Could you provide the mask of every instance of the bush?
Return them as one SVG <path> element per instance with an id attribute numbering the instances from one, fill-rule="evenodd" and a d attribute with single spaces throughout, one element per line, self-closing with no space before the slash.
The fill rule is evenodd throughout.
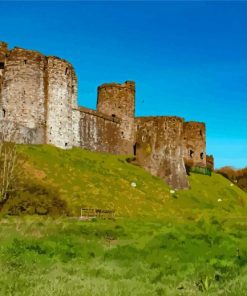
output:
<path id="1" fill-rule="evenodd" d="M 10 215 L 17 215 L 26 214 L 31 215 L 35 214 L 42 215 L 50 215 L 54 216 L 63 215 L 68 215 L 69 213 L 67 205 L 65 201 L 60 198 L 59 192 L 57 189 L 50 187 L 45 187 L 40 184 L 29 184 L 24 186 L 24 190 L 18 192 L 14 195 L 10 197 L 3 207 L 3 212 Z"/>

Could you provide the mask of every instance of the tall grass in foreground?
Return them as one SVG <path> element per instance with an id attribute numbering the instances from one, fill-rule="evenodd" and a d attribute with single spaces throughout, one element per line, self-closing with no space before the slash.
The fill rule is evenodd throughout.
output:
<path id="1" fill-rule="evenodd" d="M 76 220 L 33 217 L 2 218 L 0 226 L 0 295 L 91 295 L 109 296 L 120 295 L 223 295 L 246 295 L 247 281 L 247 221 L 236 223 L 229 220 L 201 218 L 197 221 L 171 219 L 163 221 L 155 219 L 119 219 L 112 221 L 81 222 Z"/>

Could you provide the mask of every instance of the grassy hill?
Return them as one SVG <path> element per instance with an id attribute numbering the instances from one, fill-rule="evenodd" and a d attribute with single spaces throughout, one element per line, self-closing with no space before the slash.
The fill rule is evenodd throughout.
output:
<path id="1" fill-rule="evenodd" d="M 52 187 L 56 189 L 60 198 L 67 202 L 71 215 L 79 216 L 81 207 L 94 207 L 115 210 L 118 216 L 145 216 L 162 217 L 168 215 L 174 214 L 178 217 L 186 217 L 208 212 L 218 214 L 227 212 L 230 215 L 245 214 L 246 210 L 245 203 L 247 199 L 247 194 L 234 185 L 228 180 L 222 176 L 214 173 L 211 177 L 197 174 L 191 174 L 190 178 L 191 190 L 182 190 L 171 193 L 169 187 L 160 179 L 152 176 L 142 168 L 131 164 L 126 161 L 126 156 L 118 156 L 102 153 L 92 152 L 76 148 L 69 150 L 63 150 L 50 146 L 30 146 L 20 145 L 17 150 L 25 157 L 24 172 L 32 182 L 39 184 L 46 188 Z M 132 188 L 133 181 L 137 186 Z"/>
<path id="2" fill-rule="evenodd" d="M 81 206 L 116 210 L 117 216 L 115 220 L 96 220 L 84 222 L 72 217 L 28 216 L 12 217 L 3 214 L 0 218 L 0 295 L 37 296 L 57 295 L 64 296 L 167 296 L 200 296 L 204 295 L 245 296 L 247 287 L 247 213 L 246 208 L 247 194 L 221 175 L 215 174 L 210 177 L 191 173 L 190 179 L 191 189 L 178 191 L 171 193 L 169 187 L 161 180 L 152 176 L 141 168 L 127 162 L 126 157 L 97 153 L 76 149 L 65 151 L 49 146 L 29 146 L 19 145 L 18 150 L 26 160 L 23 168 L 21 184 L 24 189 L 14 198 L 9 201 L 8 206 L 18 203 L 23 207 L 32 208 L 32 204 L 27 204 L 30 200 L 38 203 L 40 213 L 49 198 L 61 206 L 66 201 L 70 215 L 79 217 Z M 132 181 L 136 183 L 136 187 L 131 186 Z"/>

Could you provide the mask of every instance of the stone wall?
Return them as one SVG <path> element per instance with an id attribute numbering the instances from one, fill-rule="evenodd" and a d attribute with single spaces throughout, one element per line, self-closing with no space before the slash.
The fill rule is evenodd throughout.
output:
<path id="1" fill-rule="evenodd" d="M 15 127 L 13 133 L 17 142 L 37 143 L 44 143 L 45 139 L 45 119 L 44 80 L 45 78 L 44 71 L 46 60 L 44 56 L 38 52 L 19 48 L 15 48 L 8 52 L 5 60 L 4 71 L 2 79 L 2 84 L 1 97 L 3 120 L 10 126 Z"/>
<path id="2" fill-rule="evenodd" d="M 72 109 L 72 132 L 73 130 L 72 137 L 72 146 L 76 147 L 80 147 L 81 145 L 80 125 L 81 112 L 80 111 L 77 107 L 76 109 Z"/>
<path id="3" fill-rule="evenodd" d="M 183 153 L 184 159 L 186 166 L 191 166 L 206 167 L 206 146 L 205 123 L 195 122 L 190 121 L 192 122 L 185 122 L 183 126 Z"/>
<path id="4" fill-rule="evenodd" d="M 211 169 L 213 172 L 214 168 L 214 159 L 213 155 L 207 155 L 206 158 L 206 164 L 207 168 Z"/>
<path id="5" fill-rule="evenodd" d="M 73 67 L 67 62 L 63 60 L 56 57 L 48 57 L 47 70 L 46 68 L 47 74 L 46 98 L 47 118 L 47 137 L 46 142 L 54 145 L 61 148 L 67 149 L 72 147 L 74 139 L 73 135 L 72 122 L 72 109 L 76 104 L 76 94 L 77 90 L 76 81 L 76 76 Z"/>
<path id="6" fill-rule="evenodd" d="M 0 120 L 5 116 L 4 111 L 2 105 L 2 91 L 3 79 L 5 68 L 6 61 L 8 50 L 8 45 L 6 43 L 2 42 L 0 42 Z"/>
<path id="7" fill-rule="evenodd" d="M 182 143 L 181 144 L 183 129 L 183 119 L 178 117 L 139 117 L 135 119 L 136 139 L 134 153 L 136 157 L 136 161 L 153 175 L 157 176 L 163 179 L 174 188 L 188 188 L 188 180 L 183 160 Z"/>
<path id="8" fill-rule="evenodd" d="M 116 154 L 122 154 L 122 148 L 123 146 L 121 140 L 120 132 L 121 120 L 115 117 L 108 116 L 99 112 L 95 111 L 85 108 L 80 107 L 80 131 L 81 147 L 89 150 L 105 152 Z"/>
<path id="9" fill-rule="evenodd" d="M 134 125 L 135 103 L 135 83 L 132 81 L 127 81 L 122 84 L 112 83 L 104 84 L 98 87 L 97 107 L 97 111 L 103 113 L 112 117 L 117 117 L 121 119 L 120 134 L 122 141 L 123 145 L 123 149 L 124 154 L 133 154 L 134 130 Z"/>

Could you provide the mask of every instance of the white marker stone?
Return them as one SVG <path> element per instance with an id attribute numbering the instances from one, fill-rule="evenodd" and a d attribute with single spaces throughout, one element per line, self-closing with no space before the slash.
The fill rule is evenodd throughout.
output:
<path id="1" fill-rule="evenodd" d="M 133 183 L 132 181 L 131 186 L 135 188 L 136 187 L 136 183 L 134 181 Z"/>

